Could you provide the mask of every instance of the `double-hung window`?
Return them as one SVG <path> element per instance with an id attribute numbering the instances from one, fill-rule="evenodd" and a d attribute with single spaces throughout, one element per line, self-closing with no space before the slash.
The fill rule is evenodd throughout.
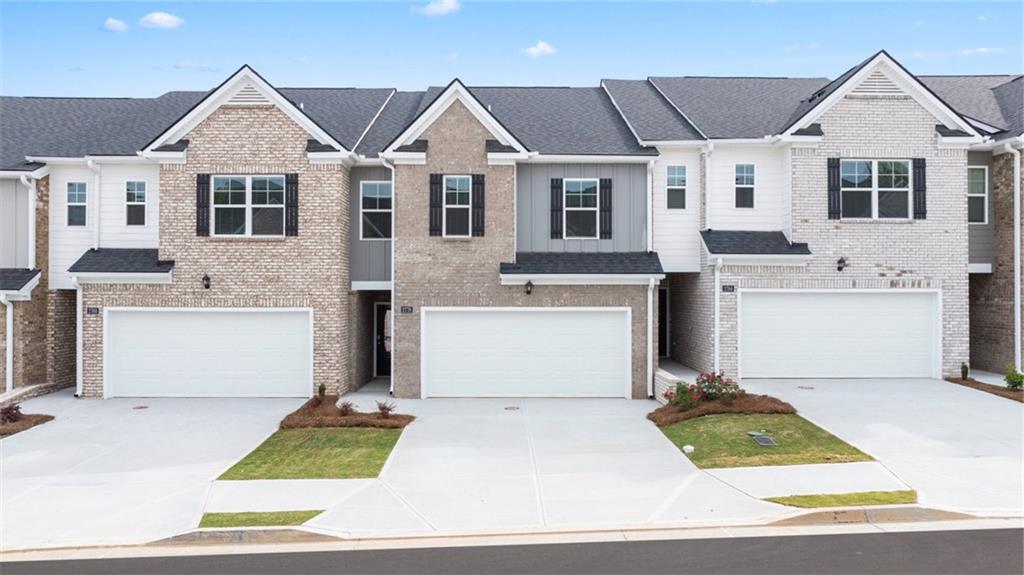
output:
<path id="1" fill-rule="evenodd" d="M 471 177 L 467 175 L 451 176 L 445 175 L 444 180 L 444 195 L 443 228 L 445 237 L 470 237 L 471 208 L 472 206 Z"/>
<path id="2" fill-rule="evenodd" d="M 284 232 L 284 176 L 213 176 L 213 208 L 214 228 L 213 232 L 215 236 L 282 236 Z"/>
<path id="3" fill-rule="evenodd" d="M 687 167 L 682 165 L 671 165 L 667 167 L 667 209 L 686 209 L 686 203 Z"/>
<path id="4" fill-rule="evenodd" d="M 910 162 L 905 160 L 843 160 L 840 167 L 841 197 L 841 210 L 843 219 L 906 219 L 910 217 L 912 196 L 910 188 Z"/>
<path id="5" fill-rule="evenodd" d="M 988 172 L 987 167 L 968 167 L 968 222 L 971 224 L 988 224 Z"/>
<path id="6" fill-rule="evenodd" d="M 754 208 L 755 175 L 755 164 L 735 164 L 735 208 Z"/>
<path id="7" fill-rule="evenodd" d="M 67 206 L 66 221 L 66 225 L 75 227 L 86 226 L 87 220 L 87 184 L 84 182 L 68 182 L 66 186 L 66 200 Z"/>
<path id="8" fill-rule="evenodd" d="M 598 218 L 599 202 L 598 189 L 599 183 L 597 179 L 565 179 L 564 184 L 564 239 L 598 239 L 599 229 Z"/>
<path id="9" fill-rule="evenodd" d="M 384 181 L 365 181 L 360 183 L 361 211 L 361 226 L 360 239 L 367 240 L 390 239 L 392 234 L 392 186 L 390 182 Z"/>
<path id="10" fill-rule="evenodd" d="M 127 226 L 146 226 L 146 181 L 125 181 L 126 203 L 126 207 L 125 222 Z"/>

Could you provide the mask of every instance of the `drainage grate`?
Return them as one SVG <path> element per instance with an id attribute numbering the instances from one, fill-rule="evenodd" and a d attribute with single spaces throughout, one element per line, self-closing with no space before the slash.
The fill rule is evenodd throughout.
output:
<path id="1" fill-rule="evenodd" d="M 773 446 L 777 446 L 776 442 L 771 437 L 763 435 L 753 436 L 754 441 L 759 445 L 765 447 Z"/>

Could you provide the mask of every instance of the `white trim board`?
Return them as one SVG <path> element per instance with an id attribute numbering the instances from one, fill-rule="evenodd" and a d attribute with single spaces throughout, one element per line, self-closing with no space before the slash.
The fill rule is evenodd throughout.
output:
<path id="1" fill-rule="evenodd" d="M 500 274 L 501 285 L 511 286 L 524 285 L 529 282 L 535 285 L 647 285 L 651 279 L 659 281 L 665 278 L 665 274 L 533 274 L 535 275 L 519 273 L 515 274 Z"/>

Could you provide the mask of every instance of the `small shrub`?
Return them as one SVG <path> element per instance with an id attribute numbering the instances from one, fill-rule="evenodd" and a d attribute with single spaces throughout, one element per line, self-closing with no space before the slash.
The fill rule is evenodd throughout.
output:
<path id="1" fill-rule="evenodd" d="M 1024 386 L 1024 374 L 1019 371 L 1013 363 L 1010 363 L 1007 367 L 1004 379 L 1008 388 L 1014 390 L 1021 390 Z"/>
<path id="2" fill-rule="evenodd" d="M 967 379 L 969 376 L 969 365 L 964 362 L 962 362 L 960 367 L 961 379 Z"/>
<path id="3" fill-rule="evenodd" d="M 317 390 L 317 395 L 322 398 L 326 395 L 326 386 L 324 383 L 320 383 Z"/>
<path id="4" fill-rule="evenodd" d="M 710 400 L 723 399 L 727 401 L 743 396 L 746 393 L 732 379 L 724 376 L 724 372 L 715 373 L 711 372 L 703 372 L 699 374 L 694 386 L 700 393 L 701 400 Z"/>
<path id="5" fill-rule="evenodd" d="M 381 418 L 386 419 L 390 417 L 393 412 L 396 408 L 395 404 L 391 402 L 385 402 L 377 401 L 376 403 L 378 412 Z"/>
<path id="6" fill-rule="evenodd" d="M 14 423 L 23 419 L 24 415 L 21 411 L 20 404 L 15 403 L 1 408 L 0 411 L 0 423 Z"/>
<path id="7" fill-rule="evenodd" d="M 666 402 L 670 404 L 674 403 L 676 393 L 675 389 L 667 389 L 662 395 Z"/>
<path id="8" fill-rule="evenodd" d="M 673 393 L 674 404 L 678 411 L 686 411 L 697 406 L 703 398 L 701 392 L 694 386 L 689 385 L 684 382 L 678 382 Z"/>
<path id="9" fill-rule="evenodd" d="M 349 401 L 345 401 L 337 405 L 339 416 L 347 416 L 351 415 L 354 411 L 354 406 L 353 402 Z"/>

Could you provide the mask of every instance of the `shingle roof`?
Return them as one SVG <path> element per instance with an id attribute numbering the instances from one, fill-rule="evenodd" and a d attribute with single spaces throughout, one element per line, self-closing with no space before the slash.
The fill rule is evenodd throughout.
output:
<path id="1" fill-rule="evenodd" d="M 74 273 L 168 273 L 174 268 L 174 261 L 159 260 L 157 249 L 100 248 L 87 250 L 67 271 Z"/>
<path id="2" fill-rule="evenodd" d="M 695 129 L 648 80 L 603 80 L 602 84 L 639 138 L 648 141 L 704 140 L 703 136 Z"/>
<path id="3" fill-rule="evenodd" d="M 944 76 L 926 76 L 918 76 L 921 81 L 951 106 L 963 115 L 1001 129 L 1012 135 L 1020 135 L 1024 130 L 1024 89 L 1024 76 L 1018 75 Z"/>
<path id="4" fill-rule="evenodd" d="M 589 252 L 561 253 L 517 252 L 515 263 L 500 263 L 500 274 L 531 274 L 536 275 L 557 274 L 664 274 L 658 255 L 653 252 Z"/>
<path id="5" fill-rule="evenodd" d="M 297 106 L 348 150 L 352 150 L 360 137 L 394 90 L 389 88 L 282 88 L 278 90 L 290 101 Z"/>
<path id="6" fill-rule="evenodd" d="M 425 92 L 396 92 L 391 98 L 364 136 L 355 151 L 359 154 L 373 158 L 408 126 L 415 117 L 424 97 Z"/>
<path id="7" fill-rule="evenodd" d="M 39 269 L 9 268 L 0 268 L 0 291 L 19 291 L 29 283 L 34 278 L 41 273 Z"/>
<path id="8" fill-rule="evenodd" d="M 745 231 L 723 230 L 703 230 L 701 234 L 702 240 L 710 253 L 716 255 L 807 255 L 811 253 L 806 243 L 790 243 L 782 231 Z"/>

